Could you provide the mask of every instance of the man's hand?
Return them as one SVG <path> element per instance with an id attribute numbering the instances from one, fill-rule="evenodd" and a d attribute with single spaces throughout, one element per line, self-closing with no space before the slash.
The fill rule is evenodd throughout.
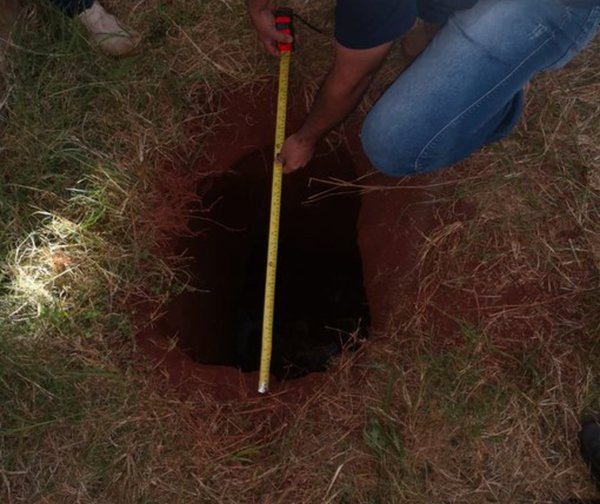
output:
<path id="1" fill-rule="evenodd" d="M 290 173 L 308 164 L 314 153 L 317 142 L 330 130 L 342 121 L 353 109 L 360 100 L 376 72 L 391 48 L 391 42 L 374 48 L 363 50 L 354 50 L 345 48 L 337 43 L 336 48 L 336 60 L 317 96 L 309 114 L 302 127 L 285 141 L 279 157 L 284 163 L 284 173 Z"/>
<path id="2" fill-rule="evenodd" d="M 287 138 L 283 145 L 278 158 L 283 164 L 283 170 L 285 174 L 291 173 L 307 165 L 314 155 L 316 142 L 305 138 L 296 133 Z"/>
<path id="3" fill-rule="evenodd" d="M 248 7 L 249 14 L 257 32 L 259 39 L 264 45 L 267 51 L 274 56 L 279 57 L 279 51 L 277 47 L 277 43 L 292 43 L 294 38 L 289 35 L 282 33 L 275 28 L 275 19 L 272 8 L 268 2 L 249 0 Z"/>

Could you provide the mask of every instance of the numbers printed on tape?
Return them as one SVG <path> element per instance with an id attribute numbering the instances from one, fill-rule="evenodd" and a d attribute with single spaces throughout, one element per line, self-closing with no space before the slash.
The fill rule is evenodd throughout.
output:
<path id="1" fill-rule="evenodd" d="M 279 82 L 277 105 L 274 163 L 271 202 L 270 220 L 264 306 L 262 333 L 262 343 L 258 391 L 263 394 L 267 392 L 269 388 L 270 368 L 272 353 L 273 328 L 275 297 L 276 276 L 280 218 L 283 169 L 282 163 L 277 160 L 285 139 L 285 133 L 287 110 L 288 84 L 291 52 L 283 52 L 280 57 Z"/>

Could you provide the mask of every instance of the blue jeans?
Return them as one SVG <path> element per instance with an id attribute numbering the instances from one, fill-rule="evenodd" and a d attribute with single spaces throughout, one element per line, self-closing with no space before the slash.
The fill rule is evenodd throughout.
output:
<path id="1" fill-rule="evenodd" d="M 562 67 L 593 39 L 600 25 L 600 7 L 580 8 L 567 7 L 558 0 L 480 0 L 473 8 L 454 13 L 425 50 L 399 77 L 375 105 L 366 118 L 362 131 L 363 148 L 374 166 L 381 171 L 392 176 L 416 175 L 448 166 L 465 158 L 483 145 L 507 136 L 521 117 L 523 106 L 523 88 L 530 79 L 541 71 Z"/>
<path id="2" fill-rule="evenodd" d="M 91 7 L 94 0 L 51 0 L 51 2 L 68 15 L 72 17 L 78 14 Z"/>

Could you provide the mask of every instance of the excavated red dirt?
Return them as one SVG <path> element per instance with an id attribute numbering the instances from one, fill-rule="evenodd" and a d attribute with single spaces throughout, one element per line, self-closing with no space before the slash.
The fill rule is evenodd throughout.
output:
<path id="1" fill-rule="evenodd" d="M 522 353 L 526 347 L 551 329 L 545 312 L 558 314 L 572 309 L 559 297 L 560 278 L 550 272 L 545 282 L 508 277 L 502 266 L 479 271 L 477 254 L 489 251 L 469 249 L 473 259 L 453 264 L 447 244 L 433 244 L 434 256 L 421 257 L 424 243 L 449 224 L 459 228 L 477 214 L 472 202 L 458 200 L 452 195 L 451 180 L 478 170 L 472 161 L 439 176 L 425 176 L 399 181 L 375 173 L 361 151 L 359 136 L 359 118 L 345 124 L 343 139 L 337 147 L 323 146 L 310 166 L 285 179 L 284 201 L 300 207 L 316 195 L 331 191 L 314 213 L 296 213 L 296 221 L 306 221 L 307 226 L 294 225 L 296 243 L 312 242 L 333 251 L 331 241 L 352 239 L 358 242 L 364 286 L 370 314 L 371 332 L 385 336 L 414 315 L 419 319 L 418 309 L 427 310 L 424 330 L 436 336 L 432 348 L 464 344 L 464 326 L 479 327 L 505 312 L 519 308 L 519 317 L 505 317 L 494 329 L 494 342 L 510 352 Z M 196 260 L 194 275 L 211 283 L 211 290 L 222 298 L 214 305 L 200 301 L 199 294 L 178 297 L 161 322 L 137 335 L 140 346 L 155 363 L 155 368 L 182 392 L 199 391 L 221 401 L 256 396 L 257 372 L 240 372 L 236 367 L 210 364 L 231 358 L 221 354 L 230 346 L 212 345 L 222 337 L 204 340 L 200 335 L 218 332 L 218 320 L 237 304 L 230 290 L 240 272 L 239 265 L 227 260 L 232 252 L 248 245 L 236 239 L 236 229 L 252 225 L 236 212 L 214 215 L 226 225 L 213 233 L 227 237 L 208 246 L 191 244 Z M 276 89 L 272 84 L 232 92 L 224 97 L 218 108 L 218 126 L 205 144 L 194 149 L 205 153 L 205 158 L 195 162 L 191 178 L 188 163 L 183 170 L 171 162 L 172 181 L 163 181 L 167 195 L 159 213 L 173 230 L 173 244 L 167 250 L 182 252 L 187 239 L 181 237 L 184 225 L 182 208 L 191 202 L 190 180 L 199 180 L 198 200 L 219 206 L 218 191 L 240 200 L 239 213 L 266 220 L 268 211 L 268 180 L 274 129 Z M 272 392 L 287 403 L 301 401 L 312 394 L 323 381 L 323 373 L 314 372 L 302 378 L 272 382 Z M 346 208 L 332 203 L 350 188 L 334 187 L 312 179 L 325 179 L 329 176 L 339 181 L 359 181 L 361 187 L 358 213 L 351 203 Z M 289 107 L 289 132 L 293 131 L 301 122 L 305 113 L 305 99 L 292 95 Z M 454 286 L 451 276 L 470 275 L 472 288 L 466 289 Z M 181 324 L 184 313 L 197 312 L 198 317 Z M 190 124 L 190 138 L 197 138 L 199 126 Z M 355 225 L 354 235 L 336 232 Z M 178 159 L 189 159 L 190 145 Z M 222 184 L 228 177 L 238 181 L 232 185 Z M 179 346 L 172 345 L 174 336 L 179 336 Z M 186 197 L 177 198 L 178 191 Z"/>
<path id="2" fill-rule="evenodd" d="M 435 222 L 429 195 L 422 189 L 401 187 L 391 191 L 372 191 L 360 197 L 360 210 L 356 221 L 340 219 L 340 227 L 356 224 L 355 237 L 360 249 L 365 290 L 370 312 L 372 332 L 380 332 L 388 328 L 398 289 L 412 291 L 416 289 L 414 272 L 421 243 L 434 226 Z M 199 196 L 201 200 L 219 183 L 220 177 L 242 172 L 249 159 L 265 158 L 252 163 L 251 171 L 269 170 L 270 147 L 274 135 L 275 93 L 273 86 L 265 86 L 261 89 L 248 89 L 229 94 L 221 103 L 218 126 L 205 146 L 206 159 L 197 162 L 197 170 L 207 176 L 200 183 Z M 199 364 L 189 355 L 204 353 L 217 359 L 224 346 L 193 340 L 204 332 L 197 327 L 192 332 L 179 325 L 180 345 L 173 347 L 169 339 L 175 336 L 171 322 L 191 307 L 198 298 L 191 295 L 180 299 L 161 323 L 137 336 L 140 346 L 156 363 L 157 369 L 182 391 L 200 388 L 203 392 L 224 400 L 256 395 L 257 372 L 243 373 L 234 367 Z M 352 181 L 373 171 L 360 149 L 358 124 L 349 123 L 345 129 L 345 141 L 332 152 L 330 146 L 323 146 L 309 167 L 286 178 L 284 185 L 284 214 L 286 201 L 302 202 L 332 187 L 312 180 L 332 177 L 337 180 Z M 309 230 L 318 228 L 317 221 L 325 214 L 351 212 L 350 207 L 327 205 L 338 197 L 342 189 L 337 189 L 337 194 L 321 200 L 322 205 L 310 216 L 306 234 L 293 237 L 298 243 L 311 241 L 319 245 L 335 242 L 338 229 L 332 224 L 319 228 L 316 236 Z M 225 250 L 196 250 L 196 256 L 201 258 L 198 274 L 207 278 L 223 276 L 223 285 L 230 285 L 231 278 L 240 273 L 232 266 L 217 272 L 201 264 L 212 264 L 210 259 L 242 246 L 235 242 L 236 218 L 220 215 L 227 223 L 221 232 L 229 236 Z M 272 391 L 295 401 L 310 393 L 321 378 L 319 373 L 312 373 L 302 378 L 272 383 Z M 247 208 L 261 200 L 259 214 L 263 219 L 268 216 L 268 193 L 264 187 L 264 180 L 249 175 L 247 192 L 241 191 L 238 183 L 236 197 L 243 200 L 241 208 Z M 292 96 L 289 107 L 288 131 L 293 131 L 302 120 L 304 113 L 304 102 Z M 207 313 L 204 331 L 209 332 L 219 323 L 213 315 L 220 310 L 210 302 L 201 306 Z M 369 185 L 397 186 L 398 181 L 378 175 L 368 175 Z M 231 303 L 225 288 L 216 293 L 217 303 Z M 237 225 L 248 226 L 247 221 L 238 221 Z M 228 265 L 227 258 L 221 257 L 223 264 Z M 220 283 L 213 281 L 216 292 Z M 303 213 L 298 219 L 307 219 Z"/>

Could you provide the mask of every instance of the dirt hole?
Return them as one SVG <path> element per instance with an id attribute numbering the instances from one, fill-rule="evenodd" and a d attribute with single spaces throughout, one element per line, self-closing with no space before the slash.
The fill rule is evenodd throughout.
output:
<path id="1" fill-rule="evenodd" d="M 349 179 L 354 178 L 354 167 L 347 150 L 319 154 L 307 168 L 284 179 L 272 368 L 272 372 L 279 380 L 300 377 L 312 372 L 325 370 L 331 359 L 345 349 L 354 349 L 367 334 L 369 323 L 369 312 L 363 285 L 361 257 L 358 249 L 356 226 L 360 203 L 358 194 L 338 191 L 333 196 L 319 197 L 329 187 L 311 177 Z M 200 364 L 231 366 L 249 372 L 258 370 L 259 362 L 269 210 L 271 147 L 254 151 L 225 172 L 211 175 L 201 185 L 199 192 L 201 205 L 194 214 L 190 226 L 197 236 L 182 241 L 181 246 L 190 258 L 193 275 L 189 289 L 175 299 L 161 323 L 163 333 L 177 337 L 179 347 Z"/>

